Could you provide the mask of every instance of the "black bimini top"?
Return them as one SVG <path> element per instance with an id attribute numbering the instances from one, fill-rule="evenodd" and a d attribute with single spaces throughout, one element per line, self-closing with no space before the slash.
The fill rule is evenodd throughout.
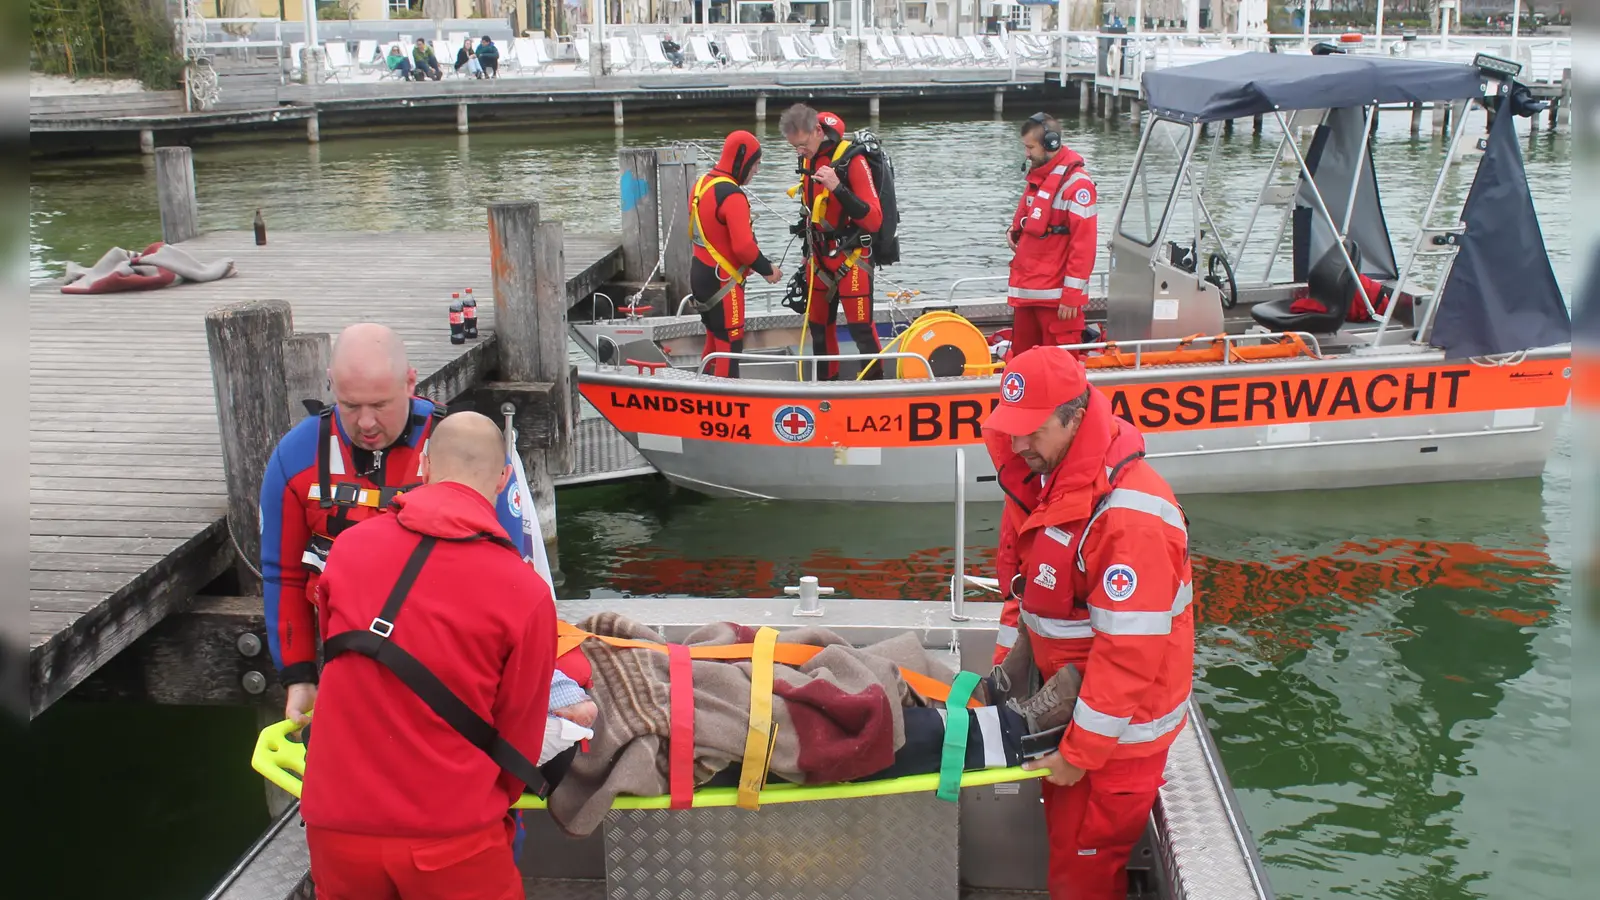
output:
<path id="1" fill-rule="evenodd" d="M 1455 63 L 1335 54 L 1325 55 L 1251 52 L 1197 64 L 1146 72 L 1142 79 L 1145 100 L 1152 113 L 1186 121 L 1210 122 L 1292 110 L 1361 107 L 1374 103 L 1402 103 L 1459 100 L 1483 96 L 1484 77 L 1472 66 Z"/>

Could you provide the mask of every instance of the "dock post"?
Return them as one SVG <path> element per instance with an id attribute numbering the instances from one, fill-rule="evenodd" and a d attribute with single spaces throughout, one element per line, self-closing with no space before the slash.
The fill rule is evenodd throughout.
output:
<path id="1" fill-rule="evenodd" d="M 163 241 L 170 244 L 189 240 L 199 235 L 196 188 L 191 149 L 187 147 L 163 147 L 156 149 L 156 180 Z"/>
<path id="2" fill-rule="evenodd" d="M 1443 136 L 1447 130 L 1448 104 L 1444 102 L 1433 102 L 1432 107 L 1432 115 L 1431 126 L 1433 133 L 1437 136 Z"/>
<path id="3" fill-rule="evenodd" d="M 1572 79 L 1571 68 L 1563 69 L 1562 82 L 1562 90 L 1560 95 L 1552 105 L 1553 125 L 1570 124 L 1572 104 Z"/>
<path id="4" fill-rule="evenodd" d="M 881 106 L 881 98 L 878 96 L 869 97 L 868 106 L 869 119 L 875 120 L 879 118 Z"/>
<path id="5" fill-rule="evenodd" d="M 319 115 L 317 111 L 313 110 L 308 117 L 306 121 L 307 137 L 309 143 L 314 144 L 320 143 L 320 128 Z"/>
<path id="6" fill-rule="evenodd" d="M 1263 116 L 1257 113 L 1252 120 L 1252 130 L 1254 135 L 1260 135 L 1263 130 Z"/>
<path id="7" fill-rule="evenodd" d="M 524 201 L 489 204 L 488 217 L 499 375 L 504 383 L 531 385 L 542 383 L 553 386 L 548 393 L 556 399 L 553 423 L 542 440 L 533 429 L 518 425 L 518 445 L 552 571 L 558 570 L 554 475 L 571 469 L 574 435 L 571 395 L 572 387 L 567 351 L 567 291 L 564 266 L 562 222 L 541 221 L 538 202 Z M 530 402 L 519 405 L 516 414 L 519 420 L 534 404 Z"/>
<path id="8" fill-rule="evenodd" d="M 690 293 L 690 268 L 692 257 L 689 221 L 689 197 L 697 176 L 696 160 L 693 148 L 657 148 L 657 177 L 660 199 L 659 210 L 665 254 L 663 273 L 668 286 L 667 306 L 674 312 L 681 299 Z"/>
<path id="9" fill-rule="evenodd" d="M 142 155 L 153 155 L 155 152 L 155 137 L 152 129 L 142 129 L 139 133 L 139 147 Z"/>
<path id="10" fill-rule="evenodd" d="M 1142 127 L 1142 121 L 1144 109 L 1144 104 L 1142 100 L 1136 98 L 1131 100 L 1129 106 L 1132 119 L 1136 127 Z"/>
<path id="11" fill-rule="evenodd" d="M 614 126 L 620 127 L 624 125 L 624 104 L 622 99 L 617 99 L 613 101 L 613 118 Z"/>
<path id="12" fill-rule="evenodd" d="M 1002 90 L 996 90 L 993 99 L 993 107 L 995 115 L 1001 115 L 1004 111 L 1004 102 L 1005 96 L 1003 88 Z M 876 98 L 874 98 L 874 103 L 876 102 Z"/>
<path id="13" fill-rule="evenodd" d="M 1093 97 L 1092 90 L 1092 79 L 1084 79 L 1079 81 L 1079 98 L 1078 109 L 1080 117 L 1084 116 L 1089 114 Z"/>
<path id="14" fill-rule="evenodd" d="M 619 159 L 622 224 L 623 280 L 640 290 L 651 277 L 651 273 L 660 255 L 661 241 L 657 171 L 657 151 L 653 148 L 628 148 L 619 151 Z"/>
<path id="15" fill-rule="evenodd" d="M 756 121 L 763 122 L 767 121 L 767 108 L 768 98 L 765 93 L 758 93 L 756 97 L 755 108 L 755 113 Z"/>
<path id="16" fill-rule="evenodd" d="M 1421 123 L 1423 118 L 1423 103 L 1420 101 L 1416 101 L 1411 104 L 1410 136 L 1414 138 L 1420 134 Z"/>
<path id="17" fill-rule="evenodd" d="M 464 102 L 457 105 L 457 128 L 458 134 L 469 134 L 468 104 Z"/>
<path id="18" fill-rule="evenodd" d="M 262 583 L 252 570 L 260 564 L 259 495 L 266 462 L 291 423 L 285 367 L 285 342 L 292 334 L 292 306 L 284 299 L 239 302 L 207 312 L 205 321 L 227 492 L 227 524 L 241 557 L 237 570 L 242 594 L 260 593 Z"/>
<path id="19" fill-rule="evenodd" d="M 332 336 L 326 332 L 294 333 L 284 341 L 283 348 L 285 381 L 287 393 L 289 422 L 293 423 L 309 414 L 305 401 L 314 401 L 325 406 L 332 402 L 331 389 L 327 374 L 332 362 Z"/>

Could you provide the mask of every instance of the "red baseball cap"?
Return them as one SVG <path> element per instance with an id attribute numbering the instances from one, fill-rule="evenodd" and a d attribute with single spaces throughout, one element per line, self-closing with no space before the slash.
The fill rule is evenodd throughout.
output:
<path id="1" fill-rule="evenodd" d="M 1087 371 L 1071 351 L 1051 346 L 1031 348 L 1013 358 L 1007 366 L 1001 379 L 1001 403 L 982 421 L 982 427 L 1015 436 L 1031 434 L 1044 424 L 1057 407 L 1081 396 L 1088 387 Z"/>

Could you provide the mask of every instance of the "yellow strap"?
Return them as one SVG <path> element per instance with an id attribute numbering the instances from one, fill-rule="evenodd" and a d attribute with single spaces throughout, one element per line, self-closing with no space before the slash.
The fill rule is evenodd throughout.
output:
<path id="1" fill-rule="evenodd" d="M 726 269 L 730 274 L 731 280 L 741 285 L 745 279 L 745 270 L 735 266 L 722 255 L 705 237 L 699 214 L 700 199 L 704 191 L 721 182 L 733 184 L 737 187 L 737 183 L 732 178 L 708 173 L 697 181 L 693 194 L 691 205 L 691 222 L 694 233 L 694 242 L 706 249 L 720 269 Z"/>
<path id="2" fill-rule="evenodd" d="M 778 631 L 769 627 L 761 627 L 755 637 L 751 671 L 751 696 L 749 724 L 736 805 L 749 810 L 759 809 L 759 795 L 765 785 L 772 751 L 775 731 L 772 715 L 772 696 L 774 673 L 774 653 Z"/>
<path id="3" fill-rule="evenodd" d="M 810 220 L 812 224 L 818 224 L 822 222 L 825 205 L 830 193 L 826 188 L 819 186 L 818 191 L 813 200 Z M 850 146 L 850 140 L 841 140 L 832 155 L 831 161 L 836 162 Z M 807 172 L 805 178 L 788 191 L 789 196 L 794 197 L 798 193 L 805 182 L 805 179 L 813 177 L 811 172 Z"/>

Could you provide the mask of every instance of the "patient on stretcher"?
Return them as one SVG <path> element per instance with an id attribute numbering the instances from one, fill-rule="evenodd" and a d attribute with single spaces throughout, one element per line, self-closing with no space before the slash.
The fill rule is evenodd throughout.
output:
<path id="1" fill-rule="evenodd" d="M 572 681 L 558 677 L 552 693 L 552 715 L 539 761 L 542 765 L 584 740 L 547 800 L 556 823 L 575 836 L 593 832 L 618 795 L 657 796 L 669 793 L 671 741 L 693 740 L 693 784 L 737 786 L 750 722 L 751 660 L 695 658 L 687 663 L 693 702 L 692 737 L 685 722 L 673 720 L 671 663 L 660 634 L 615 613 L 602 613 L 578 624 L 578 632 L 597 637 L 564 637 L 557 669 Z M 767 780 L 817 784 L 884 779 L 939 771 L 948 711 L 907 683 L 949 685 L 954 676 L 942 652 L 925 650 L 917 634 L 907 633 L 858 649 L 824 628 L 810 627 L 782 633 L 780 644 L 821 648 L 803 664 L 773 664 L 772 719 L 775 727 Z M 1048 684 L 1031 691 L 1033 674 L 1007 664 L 982 679 L 972 697 L 980 705 L 967 709 L 966 770 L 1015 766 L 1023 760 L 1023 737 L 1063 725 L 1070 719 L 1077 692 L 1077 671 L 1070 666 Z M 756 629 L 718 622 L 696 630 L 683 642 L 693 653 L 754 640 Z M 604 637 L 650 642 L 652 648 L 626 647 L 605 642 Z"/>

